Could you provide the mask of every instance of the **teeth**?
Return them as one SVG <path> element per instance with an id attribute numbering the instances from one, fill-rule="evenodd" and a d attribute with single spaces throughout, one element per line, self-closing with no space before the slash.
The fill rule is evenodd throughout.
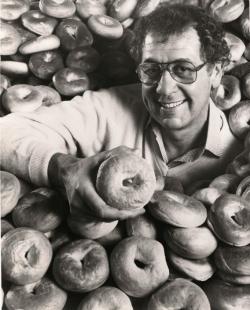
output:
<path id="1" fill-rule="evenodd" d="M 168 108 L 173 108 L 178 106 L 182 104 L 184 101 L 182 100 L 183 101 L 171 102 L 173 103 L 163 104 L 165 105 L 162 104 L 163 107 Z"/>

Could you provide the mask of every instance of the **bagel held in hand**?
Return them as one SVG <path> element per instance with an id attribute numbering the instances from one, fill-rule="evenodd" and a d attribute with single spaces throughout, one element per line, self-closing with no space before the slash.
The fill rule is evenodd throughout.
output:
<path id="1" fill-rule="evenodd" d="M 125 153 L 116 154 L 112 155 L 105 160 L 99 167 L 96 180 L 96 188 L 101 197 L 111 206 L 118 209 L 139 209 L 144 207 L 150 200 L 154 192 L 156 185 L 156 179 L 153 168 L 146 160 L 132 153 L 131 154 Z"/>
<path id="2" fill-rule="evenodd" d="M 106 203 L 98 194 L 95 187 L 96 175 L 98 168 L 102 162 L 115 152 L 120 153 L 126 152 L 131 153 L 135 152 L 135 150 L 125 147 L 119 147 L 110 151 L 101 152 L 93 156 L 86 158 L 77 158 L 73 156 L 58 153 L 52 156 L 49 163 L 48 172 L 49 178 L 51 183 L 65 194 L 65 192 L 71 209 L 80 212 L 87 213 L 97 218 L 103 219 L 104 221 L 123 220 L 130 217 L 134 217 L 145 212 L 144 208 L 136 209 L 129 209 L 123 210 L 114 208 Z"/>

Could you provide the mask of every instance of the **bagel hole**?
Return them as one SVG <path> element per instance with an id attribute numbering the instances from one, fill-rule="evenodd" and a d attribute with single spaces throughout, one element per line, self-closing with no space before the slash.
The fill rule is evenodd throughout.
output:
<path id="1" fill-rule="evenodd" d="M 147 265 L 142 262 L 136 259 L 135 258 L 134 262 L 137 267 L 141 269 L 144 269 L 146 266 Z"/>
<path id="2" fill-rule="evenodd" d="M 142 183 L 140 177 L 138 176 L 133 176 L 135 177 L 128 178 L 123 180 L 122 185 L 125 187 L 139 187 L 141 184 Z"/>
<path id="3" fill-rule="evenodd" d="M 38 255 L 37 252 L 36 248 L 33 244 L 25 253 L 24 256 L 28 263 L 32 266 L 36 264 Z"/>
<path id="4" fill-rule="evenodd" d="M 245 214 L 244 210 L 244 208 L 242 211 L 238 212 L 231 216 L 231 219 L 239 226 L 245 225 L 244 224 L 244 216 L 245 218 L 244 212 Z M 247 217 L 247 214 L 246 215 Z"/>

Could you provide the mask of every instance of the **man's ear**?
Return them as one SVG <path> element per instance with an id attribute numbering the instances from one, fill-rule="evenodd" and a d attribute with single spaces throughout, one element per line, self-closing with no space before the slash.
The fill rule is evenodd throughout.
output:
<path id="1" fill-rule="evenodd" d="M 216 88 L 220 85 L 221 79 L 224 73 L 222 66 L 222 64 L 220 63 L 215 63 L 215 64 L 212 69 L 211 76 L 211 86 L 212 88 Z"/>

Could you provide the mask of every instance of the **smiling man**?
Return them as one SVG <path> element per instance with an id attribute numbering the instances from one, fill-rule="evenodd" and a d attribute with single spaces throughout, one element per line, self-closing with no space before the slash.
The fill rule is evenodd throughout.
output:
<path id="1" fill-rule="evenodd" d="M 141 84 L 121 86 L 97 91 L 86 91 L 83 95 L 50 107 L 42 107 L 34 113 L 24 114 L 11 114 L 1 119 L 1 127 L 6 133 L 2 138 L 2 164 L 3 168 L 20 176 L 35 184 L 57 187 L 67 195 L 73 213 L 89 212 L 96 216 L 107 220 L 122 219 L 137 215 L 141 212 L 116 210 L 106 205 L 96 192 L 94 182 L 91 177 L 96 169 L 114 148 L 127 147 L 131 152 L 135 149 L 152 164 L 157 176 L 173 176 L 179 179 L 185 187 L 200 179 L 211 179 L 224 172 L 227 165 L 241 150 L 241 145 L 231 133 L 224 113 L 217 108 L 210 98 L 211 89 L 219 86 L 223 71 L 223 65 L 228 61 L 229 53 L 220 25 L 199 8 L 179 5 L 169 6 L 163 5 L 152 13 L 138 21 L 134 30 L 133 55 L 138 65 L 137 71 Z M 83 211 L 83 200 L 85 207 Z"/>

